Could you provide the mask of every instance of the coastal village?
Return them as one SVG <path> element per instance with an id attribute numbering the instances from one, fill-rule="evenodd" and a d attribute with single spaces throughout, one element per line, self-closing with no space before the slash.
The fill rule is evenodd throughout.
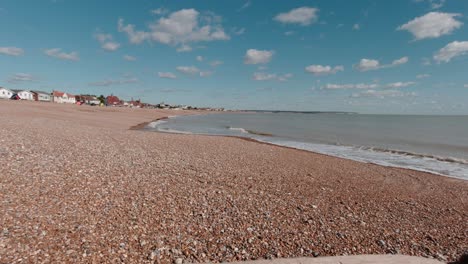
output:
<path id="1" fill-rule="evenodd" d="M 54 90 L 52 92 L 48 92 L 35 90 L 27 90 L 9 89 L 4 87 L 0 87 L 0 99 L 13 100 L 22 100 L 44 102 L 48 102 L 64 104 L 70 104 L 83 105 L 98 106 L 105 107 L 103 106 L 119 107 L 165 109 L 184 110 L 195 110 L 218 111 L 225 111 L 225 108 L 197 107 L 186 105 L 171 105 L 163 102 L 158 104 L 143 103 L 140 99 L 136 100 L 132 99 L 128 101 L 123 100 L 112 94 L 107 96 L 101 95 L 100 96 L 85 94 L 76 95 L 66 92 Z"/>

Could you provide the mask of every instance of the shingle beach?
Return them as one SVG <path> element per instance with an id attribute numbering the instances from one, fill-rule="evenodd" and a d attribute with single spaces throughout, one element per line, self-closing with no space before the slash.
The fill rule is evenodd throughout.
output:
<path id="1" fill-rule="evenodd" d="M 454 260 L 468 249 L 468 181 L 409 170 L 362 163 L 299 150 L 258 143 L 237 138 L 159 133 L 135 129 L 136 125 L 167 116 L 193 113 L 186 111 L 80 106 L 18 101 L 0 101 L 0 263 L 171 263 L 236 261 L 259 259 L 368 254 L 400 254 L 436 258 L 440 260 Z"/>

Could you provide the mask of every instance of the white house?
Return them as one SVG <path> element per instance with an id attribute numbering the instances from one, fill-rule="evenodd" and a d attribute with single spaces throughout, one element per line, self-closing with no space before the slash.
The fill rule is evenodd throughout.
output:
<path id="1" fill-rule="evenodd" d="M 69 103 L 73 104 L 76 103 L 76 99 L 74 95 L 63 92 L 57 91 L 53 91 L 53 102 L 58 103 Z"/>
<path id="2" fill-rule="evenodd" d="M 17 93 L 20 98 L 20 99 L 24 100 L 28 100 L 33 101 L 34 99 L 34 94 L 31 92 L 26 90 L 22 90 Z"/>
<path id="3" fill-rule="evenodd" d="M 50 93 L 45 92 L 41 91 L 30 91 L 32 92 L 34 96 L 34 100 L 36 101 L 49 102 L 51 101 L 51 97 Z"/>
<path id="4" fill-rule="evenodd" d="M 10 90 L 6 88 L 0 87 L 0 98 L 3 99 L 10 99 L 13 94 L 13 91 Z"/>

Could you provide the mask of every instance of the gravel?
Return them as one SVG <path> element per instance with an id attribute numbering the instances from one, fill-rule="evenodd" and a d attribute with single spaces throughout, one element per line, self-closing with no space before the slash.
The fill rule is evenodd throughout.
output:
<path id="1" fill-rule="evenodd" d="M 404 254 L 453 261 L 468 248 L 467 181 L 408 170 L 361 163 L 307 152 L 252 142 L 236 138 L 166 134 L 128 129 L 134 125 L 170 115 L 185 114 L 190 112 L 141 109 L 107 108 L 41 103 L 0 101 L 0 263 L 33 262 L 91 262 L 170 263 L 213 262 L 295 257 L 370 254 Z"/>

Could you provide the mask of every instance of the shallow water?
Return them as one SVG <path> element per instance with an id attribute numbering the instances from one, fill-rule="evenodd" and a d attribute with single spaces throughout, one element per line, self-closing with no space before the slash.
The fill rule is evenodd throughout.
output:
<path id="1" fill-rule="evenodd" d="M 338 113 L 319 113 L 262 112 L 258 113 L 225 113 L 174 117 L 166 120 L 150 124 L 147 129 L 165 132 L 172 132 L 217 135 L 240 136 L 280 145 L 292 147 L 359 161 L 376 163 L 381 165 L 408 168 L 460 178 L 468 180 L 468 116 L 432 116 L 388 115 L 369 115 Z"/>

